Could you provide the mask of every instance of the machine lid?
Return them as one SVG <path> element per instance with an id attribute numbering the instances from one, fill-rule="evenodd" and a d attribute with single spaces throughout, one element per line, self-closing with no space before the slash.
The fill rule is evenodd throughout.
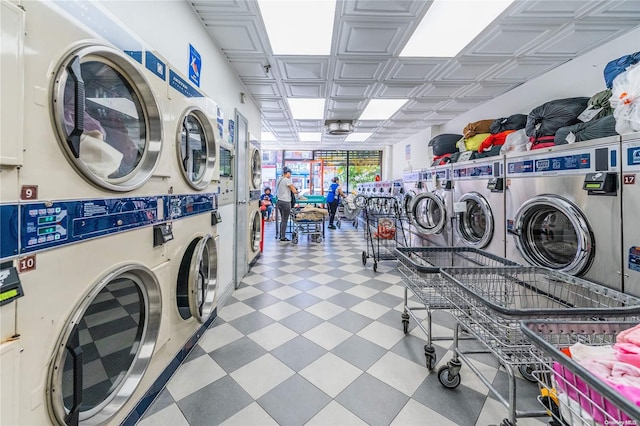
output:
<path id="1" fill-rule="evenodd" d="M 577 206 L 568 200 L 556 195 L 539 195 L 525 202 L 517 212 L 514 221 L 514 230 L 516 245 L 525 260 L 533 265 L 546 267 L 573 275 L 579 275 L 587 271 L 595 255 L 593 233 L 584 215 Z"/>
<path id="2" fill-rule="evenodd" d="M 261 212 L 256 210 L 257 211 L 253 211 L 250 222 L 250 232 L 249 239 L 250 237 L 249 246 L 253 253 L 258 252 L 260 247 L 261 233 Z"/>
<path id="3" fill-rule="evenodd" d="M 492 239 L 494 232 L 494 217 L 490 206 L 486 199 L 480 194 L 476 192 L 469 192 L 460 197 L 459 202 L 464 202 L 466 205 L 464 212 L 458 213 L 457 230 L 465 245 L 480 249 L 486 247 Z"/>
<path id="4" fill-rule="evenodd" d="M 205 113 L 197 108 L 193 107 L 187 109 L 182 115 L 177 133 L 177 141 L 176 145 L 178 153 L 178 158 L 180 162 L 180 169 L 188 184 L 193 188 L 197 190 L 205 189 L 211 183 L 217 159 L 216 155 L 217 151 L 215 135 L 215 131 Z"/>
<path id="5" fill-rule="evenodd" d="M 55 77 L 52 81 L 51 96 L 54 126 L 58 141 L 67 159 L 82 177 L 94 185 L 104 189 L 121 192 L 130 191 L 143 185 L 151 176 L 158 162 L 162 143 L 162 121 L 158 104 L 147 81 L 134 62 L 125 54 L 108 46 L 92 45 L 75 48 L 59 65 Z"/>
<path id="6" fill-rule="evenodd" d="M 250 161 L 250 181 L 253 189 L 260 189 L 262 182 L 262 173 L 261 154 L 258 149 L 252 149 Z"/>
<path id="7" fill-rule="evenodd" d="M 202 323 L 209 318 L 215 306 L 217 292 L 218 258 L 217 241 L 210 235 L 206 235 L 198 241 L 191 257 L 188 280 L 189 304 L 189 309 L 191 314 L 198 322 Z"/>
<path id="8" fill-rule="evenodd" d="M 106 424 L 122 407 L 129 399 L 140 382 L 149 363 L 155 346 L 161 319 L 161 296 L 158 282 L 151 271 L 140 265 L 126 265 L 115 270 L 99 281 L 74 309 L 64 326 L 58 340 L 49 372 L 48 403 L 51 414 L 59 424 L 78 424 L 87 425 Z"/>
<path id="9" fill-rule="evenodd" d="M 411 206 L 411 211 L 417 231 L 420 233 L 430 235 L 442 232 L 445 227 L 447 218 L 446 207 L 442 198 L 435 193 L 429 192 L 417 194 Z"/>

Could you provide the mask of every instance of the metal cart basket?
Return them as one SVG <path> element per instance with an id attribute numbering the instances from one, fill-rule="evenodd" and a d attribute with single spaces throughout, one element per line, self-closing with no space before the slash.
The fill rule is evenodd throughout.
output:
<path id="1" fill-rule="evenodd" d="M 395 253 L 398 260 L 398 270 L 403 275 L 404 293 L 404 310 L 402 314 L 402 319 L 404 334 L 408 333 L 409 320 L 411 316 L 427 337 L 427 343 L 424 347 L 427 367 L 430 371 L 434 368 L 437 362 L 435 350 L 431 341 L 452 340 L 452 337 L 432 337 L 432 310 L 449 309 L 454 307 L 448 298 L 442 296 L 448 292 L 444 287 L 452 285 L 440 276 L 440 267 L 482 267 L 505 266 L 519 266 L 516 263 L 472 247 L 400 247 L 395 249 Z M 424 306 L 409 306 L 408 299 L 408 293 L 409 289 Z M 427 314 L 426 323 L 426 328 L 413 311 L 426 310 Z"/>
<path id="2" fill-rule="evenodd" d="M 367 258 L 373 258 L 373 270 L 377 272 L 377 265 L 380 260 L 395 260 L 395 254 L 394 250 L 398 245 L 405 246 L 407 245 L 403 227 L 401 226 L 398 206 L 395 198 L 383 196 L 374 196 L 366 198 L 366 205 L 364 209 L 364 216 L 366 221 L 365 232 L 365 237 L 367 245 L 366 251 L 362 251 L 362 262 L 365 266 L 367 262 Z"/>
<path id="3" fill-rule="evenodd" d="M 533 344 L 531 351 L 537 363 L 534 375 L 538 380 L 540 391 L 539 401 L 548 409 L 555 425 L 637 425 L 640 421 L 640 408 L 561 350 L 577 343 L 593 346 L 610 345 L 616 343 L 616 337 L 619 332 L 635 326 L 639 322 L 603 321 L 522 321 L 521 327 L 524 334 Z"/>
<path id="4" fill-rule="evenodd" d="M 308 235 L 311 241 L 321 243 L 324 236 L 324 217 L 328 214 L 326 210 L 313 208 L 310 210 L 306 207 L 303 209 L 295 208 L 291 210 L 292 230 L 292 243 L 297 245 L 300 235 Z"/>
<path id="5" fill-rule="evenodd" d="M 454 388 L 460 384 L 460 357 L 510 412 L 510 418 L 503 420 L 503 425 L 515 424 L 517 417 L 536 417 L 547 414 L 543 411 L 522 412 L 516 410 L 515 402 L 516 384 L 513 367 L 517 367 L 527 380 L 537 381 L 533 373 L 535 360 L 531 354 L 531 343 L 523 336 L 519 321 L 525 319 L 552 319 L 581 320 L 590 318 L 618 320 L 637 318 L 640 314 L 640 299 L 545 267 L 520 267 L 464 268 L 443 268 L 441 273 L 452 285 L 446 287 L 445 295 L 455 307 L 451 311 L 458 322 L 454 332 L 454 358 L 438 370 L 438 378 L 445 387 Z M 509 397 L 508 401 L 501 395 L 473 364 L 467 352 L 460 350 L 458 336 L 462 326 L 486 347 L 484 353 L 493 353 L 509 375 Z"/>

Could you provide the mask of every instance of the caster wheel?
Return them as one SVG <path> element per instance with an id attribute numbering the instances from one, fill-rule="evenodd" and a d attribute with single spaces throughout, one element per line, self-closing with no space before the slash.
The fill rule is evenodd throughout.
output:
<path id="1" fill-rule="evenodd" d="M 538 381 L 533 372 L 535 369 L 533 365 L 520 365 L 519 364 L 518 369 L 520 373 L 523 377 L 526 380 L 533 383 L 537 383 Z"/>
<path id="2" fill-rule="evenodd" d="M 298 242 L 298 236 L 295 232 L 292 236 L 292 242 L 293 244 L 297 244 Z"/>
<path id="3" fill-rule="evenodd" d="M 408 334 L 409 330 L 408 331 L 409 325 L 409 321 L 407 320 L 402 320 L 403 326 L 403 330 L 404 334 Z"/>
<path id="4" fill-rule="evenodd" d="M 461 384 L 461 380 L 459 373 L 453 377 L 450 373 L 450 367 L 447 365 L 443 365 L 438 371 L 438 378 L 441 384 L 445 387 L 449 389 L 454 389 Z"/>
<path id="5" fill-rule="evenodd" d="M 433 347 L 429 347 L 425 345 L 424 349 L 425 351 L 426 362 L 426 366 L 429 371 L 431 371 L 435 368 L 437 361 L 437 356 Z"/>
<path id="6" fill-rule="evenodd" d="M 373 271 L 376 272 L 377 272 L 377 262 L 374 262 L 373 267 Z"/>
<path id="7" fill-rule="evenodd" d="M 362 262 L 363 266 L 366 266 L 367 260 L 367 254 L 364 250 L 362 253 Z"/>
<path id="8" fill-rule="evenodd" d="M 337 222 L 337 224 L 336 225 L 339 230 L 341 227 L 341 222 Z"/>
<path id="9" fill-rule="evenodd" d="M 321 243 L 323 240 L 322 236 L 318 236 L 316 240 L 316 242 Z"/>
<path id="10" fill-rule="evenodd" d="M 514 424 L 510 421 L 507 419 L 503 419 L 501 423 L 500 422 L 500 426 L 514 426 Z"/>

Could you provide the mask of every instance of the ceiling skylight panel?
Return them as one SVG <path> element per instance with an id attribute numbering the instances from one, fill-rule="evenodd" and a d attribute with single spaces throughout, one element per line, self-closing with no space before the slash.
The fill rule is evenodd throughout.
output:
<path id="1" fill-rule="evenodd" d="M 354 133 L 350 134 L 346 137 L 345 142 L 362 142 L 369 138 L 372 134 L 373 133 L 367 133 L 364 132 L 360 133 Z"/>
<path id="2" fill-rule="evenodd" d="M 320 120 L 324 118 L 325 99 L 315 98 L 288 98 L 288 100 L 292 116 L 294 119 L 301 120 L 309 119 L 314 120 Z"/>
<path id="3" fill-rule="evenodd" d="M 318 132 L 300 132 L 298 134 L 300 141 L 307 142 L 320 142 L 322 134 Z"/>
<path id="4" fill-rule="evenodd" d="M 387 120 L 401 108 L 409 99 L 371 99 L 367 106 L 359 118 L 359 120 Z"/>
<path id="5" fill-rule="evenodd" d="M 258 0 L 259 7 L 274 55 L 330 55 L 336 2 L 336 0 Z"/>
<path id="6" fill-rule="evenodd" d="M 514 0 L 435 0 L 401 53 L 400 57 L 454 57 L 488 26 L 511 4 Z"/>

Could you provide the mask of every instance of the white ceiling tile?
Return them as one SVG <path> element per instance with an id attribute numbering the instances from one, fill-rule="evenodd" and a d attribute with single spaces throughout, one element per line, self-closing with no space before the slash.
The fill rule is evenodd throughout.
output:
<path id="1" fill-rule="evenodd" d="M 597 6 L 601 2 L 596 0 L 586 0 L 582 1 L 572 0 L 526 0 L 528 1 L 516 2 L 515 7 L 511 8 L 507 11 L 507 16 L 512 17 L 522 17 L 530 20 L 538 18 L 561 20 L 565 21 L 571 19 L 577 18 L 582 16 L 590 10 Z"/>
<path id="2" fill-rule="evenodd" d="M 288 97 L 313 98 L 322 98 L 326 97 L 326 85 L 324 82 L 316 83 L 292 83 L 284 82 L 283 84 Z"/>
<path id="3" fill-rule="evenodd" d="M 377 80 L 379 77 L 386 63 L 386 60 L 358 59 L 338 59 L 336 63 L 335 78 L 337 79 L 352 80 Z"/>
<path id="4" fill-rule="evenodd" d="M 407 33 L 408 25 L 407 21 L 401 22 L 391 22 L 387 20 L 378 22 L 373 22 L 349 20 L 343 20 L 338 31 L 339 37 L 337 51 L 339 55 L 349 54 L 350 55 L 362 55 L 391 56 L 397 46 L 403 35 Z"/>
<path id="5" fill-rule="evenodd" d="M 456 94 L 462 91 L 460 84 L 443 82 L 434 82 L 436 83 L 427 84 L 424 88 L 419 94 L 419 97 L 440 98 L 447 98 L 458 95 Z"/>
<path id="6" fill-rule="evenodd" d="M 329 62 L 328 58 L 305 57 L 305 58 L 280 57 L 276 59 L 281 71 L 281 74 L 284 79 L 291 80 L 301 79 L 308 80 L 326 80 L 327 76 L 327 71 Z"/>
<path id="7" fill-rule="evenodd" d="M 217 44 L 223 52 L 238 53 L 253 53 L 251 54 L 265 53 L 266 51 L 253 21 L 236 20 L 230 21 L 211 21 L 205 22 L 207 25 L 207 30 L 212 37 L 216 40 Z"/>
<path id="8" fill-rule="evenodd" d="M 343 14 L 346 16 L 361 16 L 365 17 L 374 16 L 378 16 L 386 18 L 393 17 L 416 17 L 424 6 L 429 3 L 420 1 L 402 0 L 387 1 L 373 0 L 353 0 L 343 2 Z"/>
<path id="9" fill-rule="evenodd" d="M 278 87 L 276 83 L 245 83 L 248 90 L 249 88 L 250 93 L 257 95 L 270 96 L 279 95 L 279 91 Z"/>
<path id="10" fill-rule="evenodd" d="M 268 119 L 268 120 L 279 119 L 286 119 L 290 118 L 287 115 L 286 110 L 262 110 L 262 117 Z"/>
<path id="11" fill-rule="evenodd" d="M 531 54 L 538 56 L 549 56 L 572 57 L 579 55 L 589 48 L 593 48 L 610 40 L 620 31 L 620 27 L 613 25 L 595 25 L 573 24 L 567 26 L 549 38 L 537 48 L 532 50 Z"/>
<path id="12" fill-rule="evenodd" d="M 438 78 L 440 80 L 449 81 L 466 82 L 481 81 L 488 75 L 489 75 L 504 62 L 504 58 L 502 61 L 486 61 L 486 62 L 477 60 L 469 61 L 451 61 L 440 74 Z"/>
<path id="13" fill-rule="evenodd" d="M 447 61 L 445 60 L 431 59 L 427 58 L 423 59 L 402 59 L 392 61 L 392 65 L 388 74 L 385 80 L 413 80 L 424 81 L 429 80 L 430 76 Z"/>
<path id="14" fill-rule="evenodd" d="M 457 95 L 460 96 L 478 98 L 486 98 L 487 100 L 491 98 L 496 97 L 518 86 L 518 83 L 495 83 L 481 82 L 466 86 L 466 88 Z"/>
<path id="15" fill-rule="evenodd" d="M 218 15 L 229 14 L 234 16 L 241 15 L 248 15 L 255 14 L 254 10 L 250 7 L 252 3 L 242 0 L 219 0 L 215 1 L 192 1 L 190 2 L 194 10 L 201 15 L 205 15 L 208 13 L 214 15 Z"/>
<path id="16" fill-rule="evenodd" d="M 286 109 L 286 105 L 283 99 L 282 98 L 274 99 L 265 98 L 261 99 L 257 98 L 259 99 L 256 100 L 261 109 L 282 109 L 282 110 Z"/>
<path id="17" fill-rule="evenodd" d="M 364 99 L 338 99 L 330 98 L 328 108 L 330 110 L 362 110 L 364 105 L 365 101 Z"/>
<path id="18" fill-rule="evenodd" d="M 230 62 L 234 68 L 238 76 L 242 79 L 256 79 L 273 80 L 274 78 L 273 74 L 265 72 L 265 67 L 266 63 L 260 60 L 234 60 Z"/>
<path id="19" fill-rule="evenodd" d="M 420 111 L 423 112 L 433 110 L 444 102 L 448 101 L 448 98 L 444 97 L 440 98 L 434 97 L 427 98 L 420 98 L 413 100 L 408 101 L 405 105 L 403 109 L 404 110 Z"/>
<path id="20" fill-rule="evenodd" d="M 610 19 L 610 20 L 614 19 L 619 22 L 619 20 L 635 19 L 636 20 L 640 19 L 640 0 L 627 0 L 625 1 L 603 1 L 601 7 L 592 12 L 590 16 L 599 18 Z"/>
<path id="21" fill-rule="evenodd" d="M 540 75 L 556 67 L 560 63 L 556 62 L 530 59 L 519 59 L 508 62 L 501 68 L 496 70 L 487 80 L 494 80 L 498 82 L 507 82 L 505 81 L 521 83 Z"/>
<path id="22" fill-rule="evenodd" d="M 373 92 L 375 87 L 375 83 L 355 83 L 339 82 L 335 81 L 332 83 L 331 94 L 332 97 L 360 98 L 368 98 Z"/>
<path id="23" fill-rule="evenodd" d="M 486 55 L 501 56 L 519 56 L 523 54 L 534 45 L 552 32 L 552 28 L 548 26 L 505 25 L 493 28 L 484 34 L 483 37 L 475 42 L 470 49 L 465 49 L 465 56 L 482 56 Z"/>
<path id="24" fill-rule="evenodd" d="M 376 97 L 381 98 L 408 98 L 413 96 L 423 88 L 424 84 L 408 83 L 381 83 L 376 93 Z"/>
<path id="25" fill-rule="evenodd" d="M 337 120 L 355 120 L 361 115 L 361 111 L 357 110 L 328 110 L 326 114 L 326 119 Z"/>

